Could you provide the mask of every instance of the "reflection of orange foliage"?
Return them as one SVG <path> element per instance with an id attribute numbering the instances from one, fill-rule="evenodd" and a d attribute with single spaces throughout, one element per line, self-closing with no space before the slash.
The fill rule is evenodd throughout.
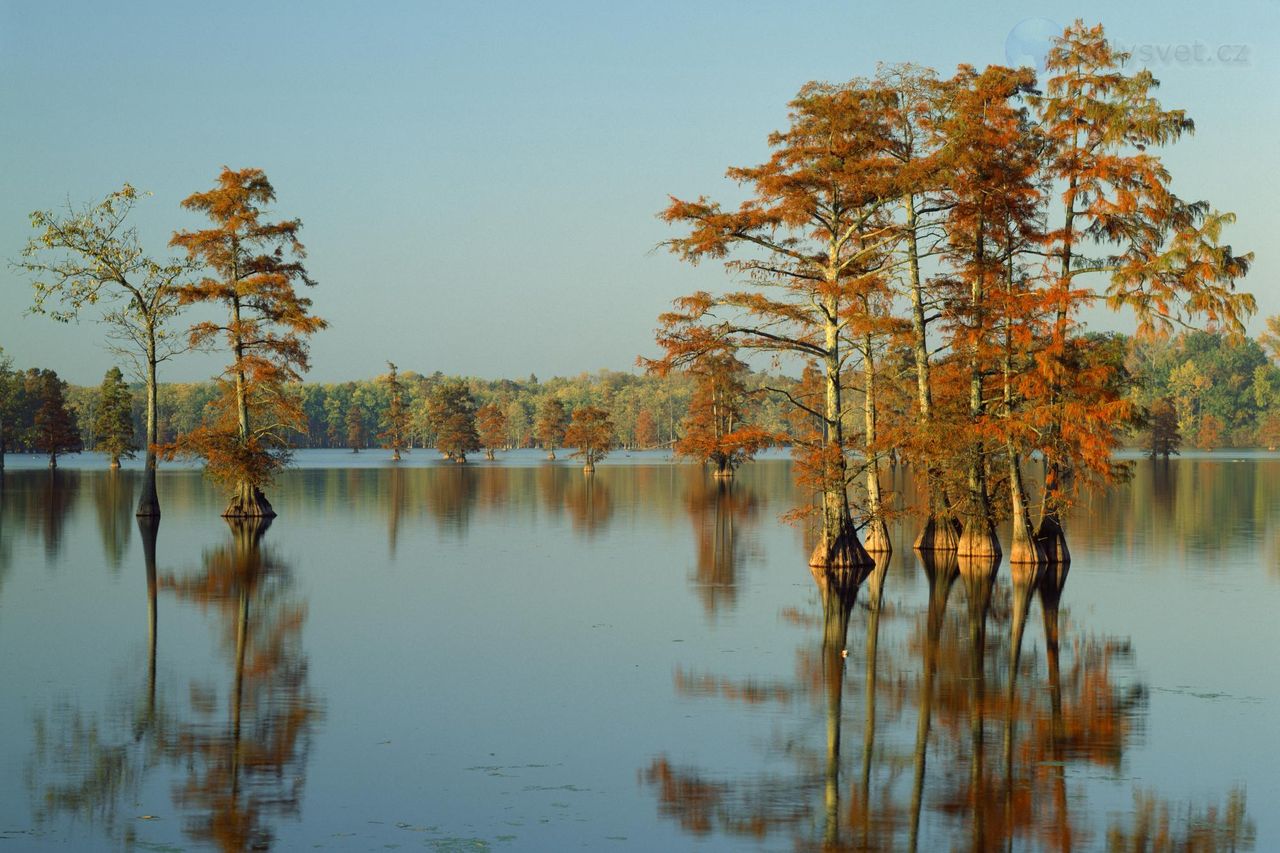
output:
<path id="1" fill-rule="evenodd" d="M 180 726 L 162 742 L 162 750 L 188 769 L 187 781 L 175 793 L 178 804 L 195 812 L 184 824 L 189 836 L 224 850 L 264 849 L 272 843 L 273 833 L 266 820 L 298 813 L 311 727 L 319 711 L 307 687 L 307 666 L 299 644 L 307 608 L 287 600 L 288 570 L 273 553 L 260 548 L 267 524 L 253 521 L 232 521 L 233 542 L 205 553 L 203 572 L 190 578 L 163 577 L 158 586 L 205 607 L 213 607 L 223 616 L 233 660 L 233 680 L 230 690 L 230 725 L 225 729 L 201 723 Z"/>
<path id="2" fill-rule="evenodd" d="M 710 483 L 704 476 L 693 477 L 685 502 L 697 539 L 696 581 L 698 593 L 708 614 L 713 615 L 722 603 L 733 605 L 737 591 L 737 574 L 743 551 L 742 532 L 740 528 L 755 521 L 756 501 L 753 493 L 740 485 L 718 480 Z"/>
<path id="3" fill-rule="evenodd" d="M 719 696 L 732 701 L 739 701 L 749 704 L 762 704 L 766 702 L 790 703 L 793 699 L 794 691 L 784 685 L 763 683 L 750 679 L 740 682 L 707 674 L 695 675 L 687 673 L 682 669 L 677 669 L 673 678 L 676 692 L 682 695 L 701 697 Z"/>
<path id="4" fill-rule="evenodd" d="M 613 513 L 613 509 L 608 488 L 594 476 L 586 477 L 577 475 L 577 485 L 572 485 L 564 492 L 564 504 L 574 529 L 590 536 L 602 529 L 609 521 Z"/>

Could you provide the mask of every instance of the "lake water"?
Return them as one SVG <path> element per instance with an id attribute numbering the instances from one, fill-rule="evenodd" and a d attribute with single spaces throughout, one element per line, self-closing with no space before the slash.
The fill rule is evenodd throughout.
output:
<path id="1" fill-rule="evenodd" d="M 615 455 L 587 479 L 574 464 L 523 451 L 459 468 L 419 450 L 394 468 L 383 453 L 309 452 L 268 492 L 281 516 L 267 529 L 230 526 L 218 516 L 224 500 L 192 470 L 161 471 L 162 522 L 149 534 L 134 522 L 138 471 L 107 472 L 96 457 L 71 458 L 53 475 L 36 459 L 10 457 L 0 496 L 0 850 L 80 849 L 774 850 L 819 849 L 1134 849 L 1162 833 L 1195 849 L 1280 849 L 1280 458 L 1224 455 L 1137 464 L 1132 482 L 1089 497 L 1068 523 L 1074 560 L 1066 577 L 922 561 L 909 548 L 910 524 L 895 527 L 897 552 L 866 579 L 810 574 L 803 532 L 778 520 L 797 500 L 785 458 L 750 463 L 724 491 L 698 469 L 651 454 Z"/>

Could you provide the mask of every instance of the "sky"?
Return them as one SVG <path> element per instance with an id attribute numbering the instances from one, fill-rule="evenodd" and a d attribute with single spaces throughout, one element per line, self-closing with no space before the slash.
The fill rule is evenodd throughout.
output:
<path id="1" fill-rule="evenodd" d="M 669 195 L 738 198 L 724 169 L 765 160 L 768 133 L 785 125 L 787 102 L 807 80 L 838 81 L 872 73 L 880 62 L 916 62 L 949 74 L 957 64 L 1009 64 L 1048 25 L 1098 21 L 1162 81 L 1161 100 L 1190 112 L 1198 132 L 1163 153 L 1179 193 L 1238 213 L 1228 241 L 1257 255 L 1244 287 L 1259 297 L 1259 318 L 1280 312 L 1274 237 L 1280 231 L 1275 154 L 1280 132 L 1280 2 L 982 3 L 759 2 L 755 0 L 662 2 L 306 3 L 68 2 L 0 0 L 0 342 L 18 366 L 48 366 L 73 383 L 97 384 L 112 360 L 92 319 L 65 326 L 28 314 L 31 282 L 11 265 L 30 235 L 30 211 L 96 201 L 127 182 L 150 193 L 134 220 L 150 253 L 163 258 L 172 231 L 203 226 L 179 201 L 211 186 L 222 166 L 264 168 L 277 192 L 274 214 L 303 220 L 315 312 L 332 324 L 313 341 L 312 381 L 374 377 L 391 359 L 403 369 L 494 378 L 577 374 L 602 368 L 633 371 L 636 355 L 653 355 L 655 318 L 678 295 L 731 284 L 718 264 L 684 265 L 658 246 L 676 233 L 655 217 Z M 189 381 L 211 377 L 224 360 L 196 354 L 167 365 L 162 380 Z M 1096 328 L 1126 328 L 1130 321 L 1098 312 L 1089 318 Z"/>

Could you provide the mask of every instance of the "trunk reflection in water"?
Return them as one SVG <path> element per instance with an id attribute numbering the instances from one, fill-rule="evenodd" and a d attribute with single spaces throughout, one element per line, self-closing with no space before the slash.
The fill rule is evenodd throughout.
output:
<path id="1" fill-rule="evenodd" d="M 1094 830 L 1101 815 L 1085 814 L 1070 782 L 1091 767 L 1119 775 L 1124 754 L 1143 725 L 1147 689 L 1134 678 L 1127 642 L 1089 635 L 1072 637 L 1069 663 L 1061 665 L 1059 606 L 1067 576 L 1067 566 L 1020 564 L 1002 573 L 998 559 L 957 557 L 953 552 L 922 552 L 917 556 L 928 587 L 918 605 L 885 603 L 885 584 L 892 560 L 885 554 L 871 572 L 857 575 L 814 569 L 822 615 L 792 617 L 817 636 L 817 659 L 805 656 L 794 682 L 765 684 L 676 671 L 676 689 L 683 696 L 788 704 L 807 701 L 822 708 L 826 744 L 819 748 L 813 729 L 782 734 L 783 751 L 795 760 L 796 775 L 738 778 L 681 765 L 662 754 L 642 774 L 657 797 L 659 812 L 695 835 L 727 834 L 762 839 L 784 836 L 795 849 L 835 850 L 1032 849 L 1251 850 L 1254 832 L 1242 787 L 1226 792 L 1226 806 L 1170 803 L 1136 785 L 1134 814 L 1127 820 L 1112 818 L 1105 834 Z M 1026 627 L 1036 598 L 1044 615 L 1044 663 L 1024 657 Z M 849 625 L 859 584 L 866 584 L 864 648 L 848 648 Z M 860 708 L 863 737 L 854 775 L 845 775 L 851 758 L 842 751 L 841 731 L 857 721 Z M 856 687 L 846 668 L 859 661 L 864 701 L 855 707 L 843 701 L 845 691 Z M 881 636 L 884 622 L 915 622 L 903 642 Z M 963 590 L 963 608 L 949 607 L 957 580 Z M 894 736 L 888 743 L 876 743 L 886 721 Z M 902 737 L 914 721 L 915 738 Z"/>
<path id="2" fill-rule="evenodd" d="M 307 662 L 299 641 L 307 609 L 290 595 L 290 569 L 263 542 L 270 519 L 227 519 L 231 541 L 206 551 L 198 573 L 159 573 L 156 560 L 161 517 L 138 516 L 147 590 L 147 660 L 145 685 L 125 690 L 100 717 L 63 703 L 36 719 L 27 779 L 36 803 L 38 825 L 54 823 L 64 816 L 78 816 L 127 844 L 143 843 L 137 820 L 120 821 L 120 811 L 133 807 L 149 773 L 163 768 L 178 775 L 171 799 L 183 817 L 183 830 L 190 840 L 227 851 L 270 848 L 274 839 L 273 822 L 297 817 L 312 733 L 321 708 L 308 687 Z M 219 713 L 209 688 L 192 681 L 186 705 L 176 684 L 158 686 L 159 598 L 166 593 L 211 613 L 221 625 L 228 664 L 225 712 Z"/>

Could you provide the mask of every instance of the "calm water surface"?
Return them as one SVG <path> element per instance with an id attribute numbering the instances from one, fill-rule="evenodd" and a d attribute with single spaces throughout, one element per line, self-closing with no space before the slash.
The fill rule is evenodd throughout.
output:
<path id="1" fill-rule="evenodd" d="M 1162 832 L 1197 849 L 1280 849 L 1280 458 L 1216 456 L 1137 465 L 1133 482 L 1093 496 L 1072 517 L 1070 574 L 1034 575 L 972 564 L 922 564 L 900 527 L 897 552 L 866 577 L 810 574 L 802 532 L 777 520 L 796 500 L 785 459 L 753 463 L 724 491 L 697 469 L 643 454 L 617 458 L 586 479 L 575 465 L 521 453 L 459 469 L 418 451 L 394 469 L 382 454 L 312 451 L 270 493 L 281 516 L 268 528 L 229 525 L 217 516 L 224 501 L 194 471 L 164 470 L 159 481 L 165 513 L 157 530 L 136 525 L 137 470 L 109 473 L 90 455 L 51 475 L 36 460 L 10 457 L 0 493 L 0 849 L 191 849 L 684 850 L 909 849 L 1131 849 Z"/>

